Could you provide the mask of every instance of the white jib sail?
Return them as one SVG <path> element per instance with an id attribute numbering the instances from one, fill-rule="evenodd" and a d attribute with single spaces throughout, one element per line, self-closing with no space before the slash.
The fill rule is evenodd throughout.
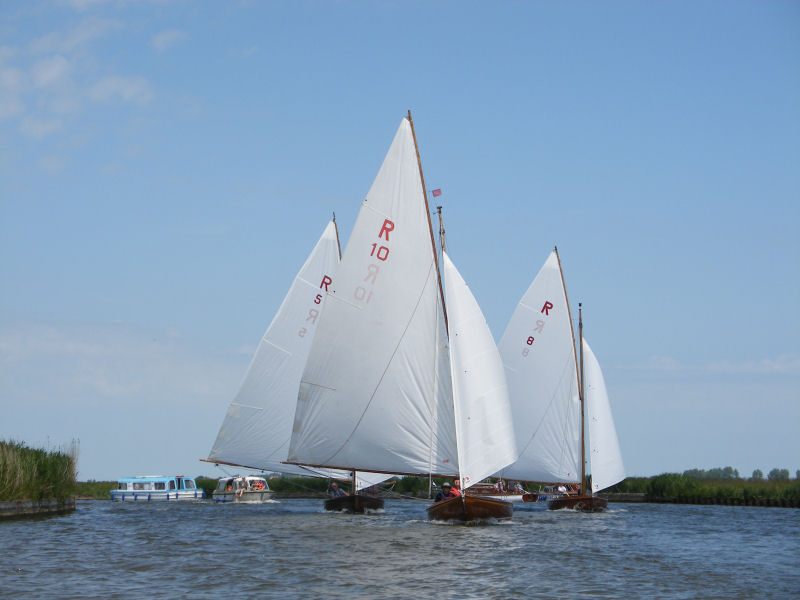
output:
<path id="1" fill-rule="evenodd" d="M 329 296 L 301 382 L 288 461 L 309 465 L 395 473 L 419 473 L 456 474 L 458 469 L 449 374 L 431 235 L 410 123 L 404 118 L 379 172 L 361 208 L 337 272 L 336 293 Z"/>
<path id="2" fill-rule="evenodd" d="M 502 361 L 489 328 L 477 302 L 463 279 L 447 254 L 442 252 L 449 328 L 450 356 L 457 433 L 460 474 L 463 490 L 515 461 L 518 457 Z"/>
<path id="3" fill-rule="evenodd" d="M 502 476 L 509 479 L 548 482 L 579 482 L 581 475 L 580 426 L 580 404 L 575 349 L 565 290 L 557 255 L 552 252 L 517 306 L 498 346 L 505 368 L 515 432 L 520 456 L 514 464 L 503 470 Z"/>
<path id="4" fill-rule="evenodd" d="M 210 453 L 209 460 L 265 470 L 308 475 L 307 471 L 295 466 L 282 464 L 287 456 L 297 394 L 302 374 L 326 296 L 326 289 L 332 291 L 332 282 L 339 260 L 335 224 L 330 222 L 293 282 L 279 309 L 261 340 L 237 394 L 231 403 Z M 332 476 L 348 477 L 347 473 L 333 473 Z"/>
<path id="5" fill-rule="evenodd" d="M 590 452 L 589 456 L 592 490 L 596 492 L 611 486 L 625 478 L 625 472 L 620 449 L 604 379 L 599 363 L 589 345 L 584 338 L 583 342 L 584 364 L 584 397 L 587 415 Z"/>

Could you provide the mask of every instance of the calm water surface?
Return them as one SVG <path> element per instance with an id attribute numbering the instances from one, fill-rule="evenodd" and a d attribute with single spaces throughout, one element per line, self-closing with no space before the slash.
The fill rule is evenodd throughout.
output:
<path id="1" fill-rule="evenodd" d="M 103 501 L 80 502 L 74 514 L 38 520 L 0 523 L 3 545 L 0 561 L 0 598 L 127 598 L 131 597 L 254 598 L 511 598 L 522 594 L 527 598 L 718 598 L 723 599 L 800 598 L 800 509 L 638 504 L 611 504 L 608 513 L 590 515 L 517 504 L 511 523 L 474 526 L 438 524 L 425 521 L 425 501 L 387 500 L 385 512 L 363 517 L 322 512 L 322 500 L 295 500 L 257 506 L 215 505 L 211 502 L 132 504 Z"/>

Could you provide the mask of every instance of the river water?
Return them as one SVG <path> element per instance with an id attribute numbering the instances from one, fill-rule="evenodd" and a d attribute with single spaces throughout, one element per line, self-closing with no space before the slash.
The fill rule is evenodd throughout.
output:
<path id="1" fill-rule="evenodd" d="M 263 505 L 216 505 L 209 501 L 134 504 L 99 501 L 79 502 L 75 512 L 65 516 L 0 523 L 3 547 L 0 563 L 0 598 L 121 598 L 144 597 L 179 598 L 434 598 L 587 598 L 743 599 L 800 597 L 800 509 L 611 503 L 608 511 L 597 515 L 545 510 L 541 505 L 516 504 L 513 520 L 505 523 L 467 526 L 426 522 L 425 501 L 387 500 L 384 512 L 365 516 L 324 513 L 321 500 L 298 499 Z"/>

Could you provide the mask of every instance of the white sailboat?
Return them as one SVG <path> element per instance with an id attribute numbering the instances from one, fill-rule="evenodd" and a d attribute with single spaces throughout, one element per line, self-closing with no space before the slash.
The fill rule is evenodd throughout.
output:
<path id="1" fill-rule="evenodd" d="M 327 226 L 295 278 L 288 292 L 262 338 L 236 395 L 230 404 L 208 458 L 204 461 L 267 471 L 343 479 L 352 477 L 348 471 L 315 471 L 285 464 L 294 414 L 297 391 L 316 327 L 328 292 L 333 291 L 333 278 L 339 262 L 339 242 L 335 217 Z M 384 480 L 371 474 L 357 478 L 356 486 L 360 489 Z M 266 497 L 263 491 L 257 497 Z M 248 499 L 242 494 L 242 501 Z"/>
<path id="2" fill-rule="evenodd" d="M 450 352 L 447 342 L 446 313 L 442 297 L 436 249 L 413 126 L 410 113 L 402 122 L 360 211 L 337 273 L 336 294 L 329 295 L 301 382 L 288 462 L 304 466 L 411 475 L 460 476 L 464 488 L 513 461 L 516 456 L 509 410 L 483 415 L 472 411 L 472 405 L 480 403 L 481 396 L 467 399 L 472 379 L 454 381 L 451 372 L 482 371 L 484 365 L 468 353 Z M 459 414 L 474 420 L 497 419 L 496 427 L 487 421 L 477 425 L 495 432 L 507 431 L 503 442 L 484 447 L 480 435 L 468 426 L 457 433 Z M 501 369 L 497 373 L 480 375 L 487 393 L 495 393 L 498 406 L 507 405 Z M 361 500 L 356 496 L 348 502 L 357 505 Z M 499 373 L 500 382 L 488 382 Z"/>
<path id="3" fill-rule="evenodd" d="M 575 507 L 587 510 L 596 510 L 605 506 L 605 500 L 595 497 L 592 493 L 621 481 L 625 476 L 602 374 L 593 353 L 587 353 L 588 367 L 584 378 L 578 362 L 569 304 L 558 253 L 554 249 L 520 301 L 499 344 L 499 349 L 505 365 L 515 429 L 520 451 L 519 459 L 501 472 L 504 477 L 526 481 L 580 485 L 580 492 L 552 500 L 552 508 Z M 590 455 L 586 456 L 584 409 L 588 412 Z M 587 494 L 585 482 L 587 457 L 594 489 Z M 581 349 L 589 347 L 582 341 L 582 319 L 580 319 Z M 581 381 L 587 393 L 583 395 Z"/>

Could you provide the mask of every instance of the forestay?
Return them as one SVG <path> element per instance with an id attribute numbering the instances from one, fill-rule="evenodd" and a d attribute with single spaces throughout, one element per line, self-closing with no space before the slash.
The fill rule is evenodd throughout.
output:
<path id="1" fill-rule="evenodd" d="M 584 377 L 584 396 L 588 418 L 588 428 L 590 447 L 589 455 L 592 491 L 596 492 L 614 485 L 626 477 L 620 449 L 604 379 L 599 363 L 589 345 L 584 338 L 583 343 Z"/>
<path id="2" fill-rule="evenodd" d="M 336 294 L 329 294 L 300 386 L 288 461 L 301 464 L 379 472 L 456 474 L 458 468 L 446 341 L 429 222 L 410 123 L 404 118 L 377 176 L 361 208 L 337 273 Z"/>
<path id="3" fill-rule="evenodd" d="M 478 304 L 465 282 L 447 254 L 443 253 L 443 265 L 448 312 L 451 371 L 457 435 L 461 485 L 465 489 L 511 463 L 517 458 L 517 453 L 503 365 L 492 335 Z"/>
<path id="4" fill-rule="evenodd" d="M 499 350 L 505 367 L 519 456 L 516 462 L 503 470 L 502 475 L 510 479 L 550 482 L 580 482 L 581 473 L 580 430 L 580 404 L 574 340 L 564 283 L 556 251 L 550 255 L 517 306 L 499 344 Z"/>

